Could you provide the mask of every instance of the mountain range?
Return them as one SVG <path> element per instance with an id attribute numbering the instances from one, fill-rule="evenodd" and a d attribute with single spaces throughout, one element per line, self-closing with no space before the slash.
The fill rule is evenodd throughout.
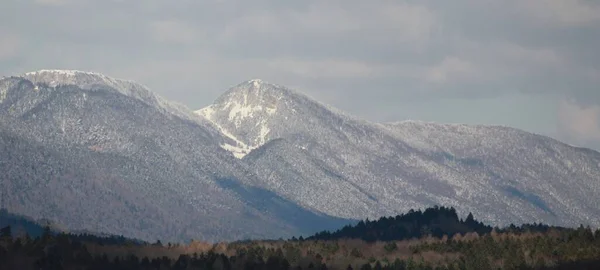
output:
<path id="1" fill-rule="evenodd" d="M 374 123 L 351 116 L 286 87 L 257 80 L 246 81 L 230 88 L 211 105 L 196 111 L 166 100 L 140 84 L 91 72 L 60 70 L 42 70 L 0 80 L 0 174 L 3 206 L 12 212 L 51 220 L 73 230 L 88 230 L 127 236 L 145 240 L 186 241 L 192 238 L 213 241 L 253 238 L 280 238 L 337 228 L 360 219 L 386 216 L 434 205 L 454 206 L 462 215 L 472 211 L 484 222 L 500 226 L 512 223 L 542 222 L 554 225 L 571 226 L 582 224 L 600 226 L 599 194 L 600 190 L 600 152 L 571 146 L 550 138 L 507 127 L 416 122 Z"/>

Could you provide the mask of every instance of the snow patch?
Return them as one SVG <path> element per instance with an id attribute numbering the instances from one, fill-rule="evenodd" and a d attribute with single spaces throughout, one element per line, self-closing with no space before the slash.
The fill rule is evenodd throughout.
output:
<path id="1" fill-rule="evenodd" d="M 228 104 L 228 107 L 231 107 L 228 118 L 231 121 L 235 120 L 240 121 L 246 118 L 253 117 L 254 112 L 258 112 L 263 110 L 263 107 L 259 105 L 257 106 L 250 106 L 238 103 L 239 102 L 233 102 L 232 106 Z M 236 126 L 238 126 L 238 123 L 236 123 Z"/>
<path id="2" fill-rule="evenodd" d="M 225 150 L 231 152 L 236 158 L 241 159 L 248 154 L 251 150 L 242 147 L 230 145 L 231 144 L 223 144 L 219 145 Z"/>
<path id="3" fill-rule="evenodd" d="M 277 108 L 266 108 L 266 112 L 270 115 L 273 115 L 277 110 Z"/>
<path id="4" fill-rule="evenodd" d="M 258 139 L 257 137 L 258 144 L 259 145 L 255 147 L 259 147 L 260 145 L 264 145 L 267 141 L 268 135 L 270 131 L 270 127 L 269 129 L 264 121 L 263 120 L 259 135 Z"/>
<path id="5" fill-rule="evenodd" d="M 258 79 L 254 79 L 250 81 L 252 83 L 253 87 L 259 89 L 261 85 L 263 82 L 262 80 Z"/>
<path id="6" fill-rule="evenodd" d="M 35 76 L 37 75 L 51 73 L 59 75 L 68 76 L 75 76 L 79 74 L 84 74 L 103 77 L 107 77 L 104 75 L 99 73 L 83 71 L 75 70 L 56 70 L 58 69 L 52 70 L 51 70 L 46 69 L 42 70 L 30 72 L 25 73 L 26 76 Z"/>
<path id="7" fill-rule="evenodd" d="M 234 141 L 237 145 L 232 145 L 227 143 L 221 144 L 220 147 L 227 151 L 231 152 L 236 158 L 240 159 L 249 153 L 254 149 L 243 142 L 237 138 L 223 127 L 213 120 L 212 116 L 216 111 L 210 106 L 194 112 L 197 113 L 195 114 L 202 116 L 216 127 L 222 135 Z"/>
<path id="8" fill-rule="evenodd" d="M 218 104 L 214 104 L 197 111 L 195 113 L 203 116 L 209 121 L 226 137 L 234 141 L 234 143 L 227 144 L 220 146 L 225 150 L 229 151 L 239 158 L 243 157 L 253 150 L 258 148 L 267 143 L 270 138 L 271 129 L 269 126 L 269 120 L 271 116 L 277 113 L 278 107 L 271 98 L 271 96 L 265 96 L 260 92 L 271 86 L 259 79 L 253 79 L 238 86 L 235 91 L 229 93 L 226 101 Z M 247 124 L 252 124 L 252 137 L 243 140 L 243 142 L 234 135 L 236 130 Z M 222 126 L 220 125 L 221 117 L 228 122 Z"/>
<path id="9" fill-rule="evenodd" d="M 206 118 L 210 120 L 215 112 L 215 111 L 212 105 L 210 106 L 209 106 L 200 110 L 195 111 L 195 113 Z"/>
<path id="10" fill-rule="evenodd" d="M 268 136 L 271 131 L 267 124 L 267 119 L 264 119 L 256 123 L 255 127 L 260 128 L 258 136 L 254 140 L 254 144 L 250 145 L 243 142 L 225 128 L 215 121 L 213 117 L 216 112 L 214 105 L 211 105 L 202 109 L 195 111 L 196 114 L 203 117 L 214 125 L 221 134 L 235 142 L 235 145 L 226 143 L 221 145 L 221 148 L 230 152 L 237 158 L 241 159 L 253 150 L 258 148 L 268 142 Z M 229 115 L 229 121 L 232 121 L 237 128 L 245 117 L 253 117 L 254 112 L 262 111 L 265 109 L 261 106 L 245 106 L 237 102 L 229 102 L 223 107 L 230 108 Z M 272 114 L 277 110 L 273 108 L 267 108 L 267 113 Z"/>
<path id="11" fill-rule="evenodd" d="M 0 90 L 0 103 L 1 103 L 6 99 L 8 90 L 9 89 L 3 88 L 1 89 Z"/>

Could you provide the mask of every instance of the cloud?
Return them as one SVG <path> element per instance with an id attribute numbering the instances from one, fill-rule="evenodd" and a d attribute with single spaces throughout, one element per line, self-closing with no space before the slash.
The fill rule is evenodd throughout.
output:
<path id="1" fill-rule="evenodd" d="M 316 78 L 320 77 L 339 78 L 341 79 L 353 77 L 361 77 L 382 76 L 385 71 L 384 67 L 371 66 L 367 64 L 359 62 L 327 59 L 316 61 L 307 61 L 299 59 L 280 58 L 269 61 L 269 64 L 272 69 L 290 73 L 307 78 Z"/>
<path id="2" fill-rule="evenodd" d="M 600 144 L 600 105 L 583 106 L 576 102 L 571 100 L 562 100 L 559 105 L 558 115 L 559 123 L 559 133 L 566 139 L 582 145 L 589 144 Z"/>
<path id="3" fill-rule="evenodd" d="M 403 39 L 415 40 L 422 41 L 428 39 L 439 23 L 433 11 L 423 6 L 411 5 L 403 3 L 397 3 L 392 5 L 380 7 L 379 14 L 375 12 L 374 17 L 379 15 L 383 18 L 390 24 L 392 30 L 396 30 L 392 34 L 400 35 L 404 37 Z"/>
<path id="4" fill-rule="evenodd" d="M 344 39 L 370 43 L 378 43 L 385 42 L 389 47 L 401 42 L 417 42 L 427 38 L 436 25 L 435 16 L 427 7 L 400 3 L 389 3 L 377 5 L 368 4 L 358 1 L 307 1 L 308 5 L 302 8 L 273 10 L 267 9 L 250 9 L 225 24 L 222 32 L 218 33 L 218 38 L 224 43 L 247 41 L 263 43 L 268 42 L 272 39 L 277 39 L 279 44 L 287 45 L 282 39 L 288 39 L 295 42 L 303 40 L 312 43 L 319 39 L 343 41 Z M 343 43 L 336 43 L 337 47 L 343 46 Z"/>
<path id="5" fill-rule="evenodd" d="M 37 4 L 41 5 L 58 6 L 64 5 L 68 3 L 70 1 L 68 0 L 35 0 L 34 2 Z"/>
<path id="6" fill-rule="evenodd" d="M 530 63 L 539 67 L 555 67 L 562 64 L 562 60 L 556 51 L 549 48 L 539 47 L 541 48 L 530 48 L 512 43 L 499 43 L 492 46 L 491 50 L 495 52 L 497 58 L 502 59 L 509 60 L 513 62 Z"/>
<path id="7" fill-rule="evenodd" d="M 496 124 L 500 109 L 515 96 L 526 98 L 545 111 L 534 115 L 523 113 L 532 122 L 542 121 L 553 129 L 561 120 L 558 116 L 577 110 L 565 105 L 558 110 L 559 99 L 574 100 L 577 108 L 592 108 L 600 104 L 600 55 L 596 52 L 600 44 L 600 3 L 581 0 L 434 1 L 402 1 L 319 0 L 291 1 L 266 0 L 186 1 L 175 5 L 165 0 L 130 1 L 70 0 L 22 1 L 8 0 L 0 11 L 0 25 L 10 26 L 10 32 L 0 29 L 3 38 L 0 44 L 0 74 L 9 75 L 44 68 L 70 68 L 90 70 L 140 81 L 166 97 L 197 108 L 208 104 L 229 86 L 251 78 L 259 78 L 296 88 L 333 105 L 374 120 L 383 114 L 389 119 L 403 120 L 405 116 L 398 108 L 405 106 L 422 107 L 421 116 L 433 120 L 459 119 L 466 114 L 418 104 L 441 104 L 450 100 L 462 104 L 475 104 L 484 100 L 494 111 L 477 113 L 477 119 L 488 119 L 488 124 Z M 564 130 L 582 130 L 565 126 Z"/>
<path id="8" fill-rule="evenodd" d="M 172 20 L 165 20 L 161 21 L 156 21 L 151 23 L 150 26 L 151 35 L 155 41 L 162 43 L 187 44 L 192 42 L 196 39 L 197 31 L 185 23 L 183 22 Z"/>
<path id="9" fill-rule="evenodd" d="M 600 21 L 600 5 L 597 4 L 590 1 L 574 0 L 564 1 L 566 0 L 530 0 L 526 1 L 518 1 L 518 6 L 523 7 L 526 12 L 525 16 L 532 16 L 538 19 L 542 23 L 553 23 L 566 26 L 575 26 L 596 23 Z"/>
<path id="10" fill-rule="evenodd" d="M 476 69 L 472 63 L 466 61 L 454 56 L 449 56 L 451 57 L 444 58 L 442 62 L 430 69 L 426 75 L 426 80 L 436 83 L 443 83 L 448 81 L 457 80 L 468 77 L 473 77 L 476 73 Z"/>
<path id="11" fill-rule="evenodd" d="M 3 60 L 11 58 L 17 56 L 20 52 L 21 43 L 21 39 L 17 36 L 13 34 L 7 33 L 3 33 L 3 31 L 0 31 L 0 35 L 2 35 L 2 42 L 0 42 L 0 60 Z"/>

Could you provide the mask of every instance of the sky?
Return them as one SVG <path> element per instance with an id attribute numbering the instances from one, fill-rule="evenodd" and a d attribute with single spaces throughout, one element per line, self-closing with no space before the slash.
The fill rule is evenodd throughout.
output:
<path id="1" fill-rule="evenodd" d="M 41 69 L 71 69 L 100 72 L 113 77 L 135 80 L 167 98 L 197 110 L 208 105 L 228 88 L 243 81 L 256 78 L 290 87 L 361 118 L 382 122 L 401 121 L 406 119 L 451 123 L 505 125 L 552 137 L 573 145 L 600 149 L 600 2 L 591 0 L 423 0 L 419 1 L 307 0 L 302 1 L 266 0 L 177 0 L 3 0 L 0 16 L 0 75 L 8 76 Z"/>

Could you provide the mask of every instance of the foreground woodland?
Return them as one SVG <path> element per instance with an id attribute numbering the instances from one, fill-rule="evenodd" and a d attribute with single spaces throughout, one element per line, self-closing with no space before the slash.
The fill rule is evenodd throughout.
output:
<path id="1" fill-rule="evenodd" d="M 258 240 L 227 243 L 208 243 L 192 240 L 188 243 L 147 243 L 119 236 L 97 236 L 90 234 L 59 233 L 46 226 L 29 235 L 28 231 L 35 226 L 27 222 L 28 229 L 23 230 L 23 225 L 15 222 L 0 231 L 0 269 L 328 269 L 600 269 L 600 230 L 593 230 L 589 227 L 569 228 L 554 227 L 538 224 L 512 225 L 505 228 L 493 228 L 475 220 L 470 213 L 466 219 L 460 219 L 453 208 L 436 207 L 420 211 L 413 211 L 399 216 L 382 218 L 376 221 L 362 221 L 333 232 L 322 232 L 306 238 L 300 237 L 287 240 Z"/>

